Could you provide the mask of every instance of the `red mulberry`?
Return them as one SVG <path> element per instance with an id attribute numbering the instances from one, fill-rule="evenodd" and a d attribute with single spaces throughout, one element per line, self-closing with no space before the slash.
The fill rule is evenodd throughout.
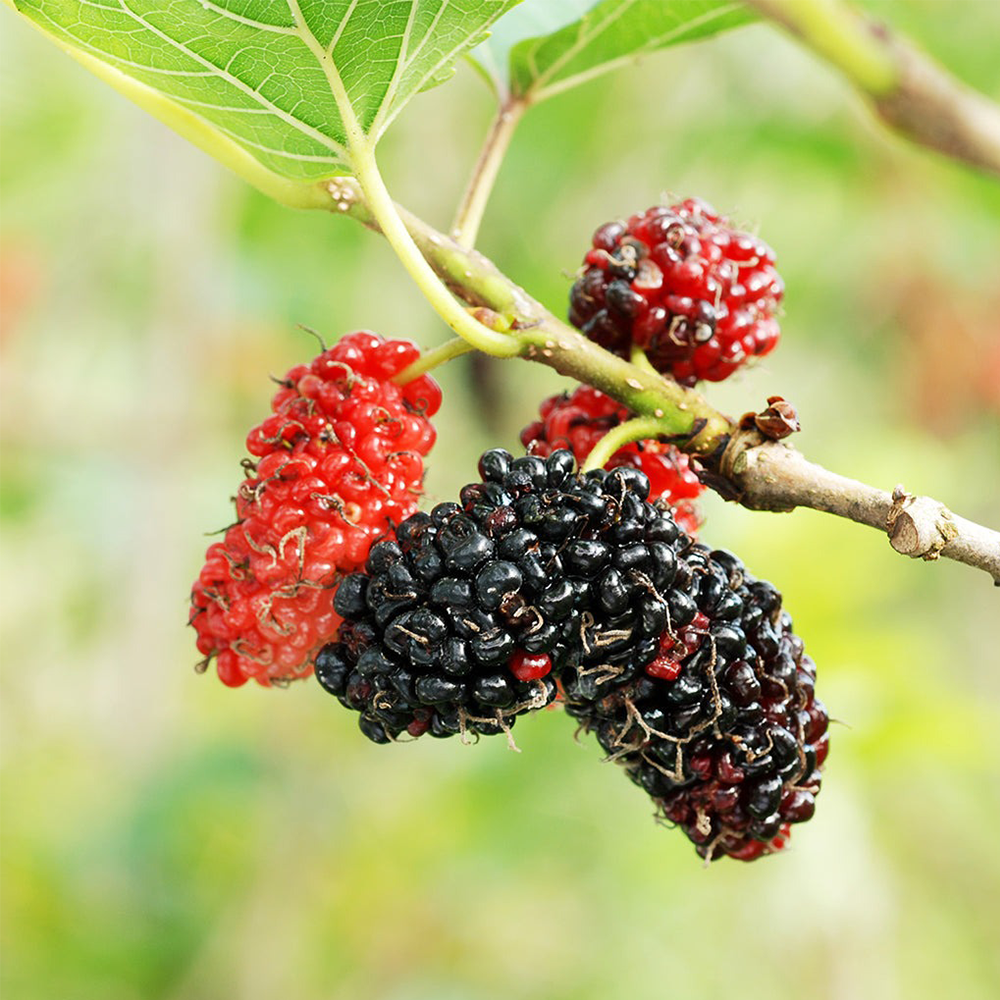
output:
<path id="1" fill-rule="evenodd" d="M 316 650 L 334 634 L 341 619 L 332 608 L 329 591 L 342 576 L 363 566 L 372 542 L 415 511 L 421 490 L 424 459 L 436 437 L 429 420 L 440 404 L 440 391 L 432 379 L 424 375 L 400 387 L 391 380 L 420 355 L 415 344 L 360 332 L 348 335 L 309 364 L 297 366 L 287 373 L 272 401 L 272 414 L 248 434 L 247 449 L 254 458 L 243 461 L 247 474 L 236 496 L 236 521 L 207 552 L 205 565 L 193 587 L 190 621 L 198 633 L 198 648 L 226 684 L 237 687 L 251 678 L 266 686 L 309 675 Z"/>

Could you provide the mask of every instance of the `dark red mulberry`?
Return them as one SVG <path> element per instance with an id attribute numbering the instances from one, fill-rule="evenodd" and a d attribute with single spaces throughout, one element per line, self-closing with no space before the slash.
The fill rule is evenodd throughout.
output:
<path id="1" fill-rule="evenodd" d="M 785 846 L 790 825 L 812 817 L 828 746 L 826 710 L 814 694 L 815 670 L 781 605 L 781 597 L 770 584 L 750 578 L 735 555 L 694 544 L 681 553 L 671 592 L 666 596 L 672 620 L 641 675 L 624 681 L 610 671 L 595 684 L 593 676 L 567 671 L 563 677 L 567 711 L 595 734 L 605 752 L 626 769 L 630 778 L 650 794 L 663 817 L 681 827 L 704 858 L 726 855 L 747 861 Z"/>
<path id="2" fill-rule="evenodd" d="M 672 206 L 657 206 L 631 217 L 627 223 L 611 223 L 598 228 L 570 296 L 569 321 L 594 341 L 626 358 L 634 347 L 641 348 L 658 371 L 671 374 L 682 384 L 692 385 L 699 380 L 721 381 L 752 357 L 765 355 L 775 347 L 780 331 L 775 315 L 784 293 L 773 250 L 758 237 L 729 228 L 727 220 L 699 199 L 688 199 Z"/>

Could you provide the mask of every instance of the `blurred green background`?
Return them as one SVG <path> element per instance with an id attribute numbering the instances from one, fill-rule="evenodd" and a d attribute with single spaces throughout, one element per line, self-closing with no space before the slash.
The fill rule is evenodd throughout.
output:
<path id="1" fill-rule="evenodd" d="M 334 337 L 361 326 L 432 345 L 446 336 L 382 241 L 347 220 L 277 208 L 130 105 L 5 11 L 2 45 L 2 264 L 3 984 L 6 998 L 300 998 L 617 1000 L 628 997 L 993 998 L 1000 994 L 1000 764 L 1000 605 L 984 575 L 950 562 L 927 566 L 898 558 L 874 532 L 817 513 L 753 514 L 709 497 L 704 538 L 733 550 L 780 587 L 820 672 L 820 691 L 837 723 L 817 815 L 778 857 L 704 868 L 683 835 L 653 824 L 650 804 L 560 712 L 545 712 L 517 725 L 518 755 L 499 740 L 376 747 L 313 681 L 282 690 L 226 689 L 212 676 L 197 676 L 186 599 L 212 530 L 229 523 L 245 432 L 266 410 L 275 376 L 316 351 L 301 322 Z M 736 414 L 779 392 L 798 404 L 804 427 L 798 445 L 821 464 L 888 488 L 900 481 L 981 522 L 1000 524 L 1000 185 L 886 134 L 838 77 L 773 31 L 758 26 L 672 52 L 533 109 L 516 139 L 486 220 L 481 247 L 558 313 L 593 227 L 669 195 L 701 194 L 774 244 L 788 288 L 782 349 L 710 395 Z M 418 98 L 382 145 L 383 167 L 398 199 L 445 227 L 490 116 L 490 97 L 467 67 L 448 85 Z M 486 445 L 513 445 L 541 398 L 565 385 L 547 369 L 515 363 L 490 365 L 497 405 L 485 413 L 465 358 L 448 367 L 429 497 L 450 498 Z M 1000 8 L 988 2 L 909 3 L 880 8 L 970 83 L 1000 97 Z"/>

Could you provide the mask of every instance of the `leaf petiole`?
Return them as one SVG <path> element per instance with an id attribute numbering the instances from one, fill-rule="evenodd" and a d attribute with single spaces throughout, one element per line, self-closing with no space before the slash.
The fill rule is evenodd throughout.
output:
<path id="1" fill-rule="evenodd" d="M 523 351 L 523 345 L 517 338 L 494 332 L 472 317 L 440 280 L 417 246 L 399 215 L 379 171 L 371 144 L 357 140 L 350 145 L 355 175 L 370 210 L 380 228 L 408 272 L 434 309 L 453 331 L 475 348 L 493 356 L 505 358 L 515 357 Z"/>
<path id="2" fill-rule="evenodd" d="M 488 201 L 512 137 L 528 105 L 526 100 L 512 97 L 502 105 L 492 123 L 469 181 L 452 228 L 451 235 L 461 245 L 468 248 L 474 246 Z"/>

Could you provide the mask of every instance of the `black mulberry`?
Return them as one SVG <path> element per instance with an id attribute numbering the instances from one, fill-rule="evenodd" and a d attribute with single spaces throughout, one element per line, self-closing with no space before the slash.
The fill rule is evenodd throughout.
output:
<path id="1" fill-rule="evenodd" d="M 811 818 L 828 747 L 826 710 L 814 694 L 815 670 L 781 605 L 781 595 L 768 583 L 752 579 L 734 555 L 692 543 L 681 555 L 666 602 L 673 619 L 660 639 L 656 653 L 635 676 L 624 679 L 612 670 L 595 678 L 585 671 L 568 669 L 564 677 L 568 712 L 595 734 L 605 752 L 650 794 L 663 818 L 681 827 L 705 859 L 728 855 L 746 861 L 784 847 L 790 824 Z"/>
<path id="2" fill-rule="evenodd" d="M 492 450 L 480 459 L 481 481 L 462 488 L 460 504 L 446 503 L 402 521 L 394 536 L 372 546 L 365 573 L 349 575 L 338 588 L 334 607 L 345 620 L 335 642 L 325 647 L 315 660 L 319 683 L 360 714 L 363 733 L 376 742 L 387 742 L 403 734 L 445 736 L 460 732 L 491 734 L 507 730 L 519 714 L 551 703 L 557 695 L 556 677 L 571 670 L 579 691 L 597 691 L 596 680 L 607 675 L 623 683 L 635 676 L 660 649 L 660 636 L 669 623 L 668 593 L 677 564 L 676 550 L 690 543 L 666 510 L 646 502 L 650 485 L 644 474 L 629 468 L 576 474 L 572 454 L 560 449 L 545 459 Z"/>
<path id="3" fill-rule="evenodd" d="M 342 581 L 334 602 L 344 620 L 336 639 L 316 657 L 319 683 L 360 715 L 361 732 L 377 743 L 407 734 L 506 733 L 519 715 L 551 703 L 560 691 L 568 711 L 653 799 L 662 817 L 682 828 L 704 858 L 752 859 L 783 847 L 790 825 L 811 817 L 828 746 L 826 709 L 814 696 L 815 671 L 773 586 L 751 578 L 735 555 L 697 543 L 678 528 L 666 507 L 648 502 L 649 481 L 632 467 L 577 473 L 570 452 L 516 458 L 494 449 L 480 459 L 481 481 L 462 488 L 459 504 L 446 503 L 402 521 L 394 536 L 372 546 L 365 570 Z"/>

